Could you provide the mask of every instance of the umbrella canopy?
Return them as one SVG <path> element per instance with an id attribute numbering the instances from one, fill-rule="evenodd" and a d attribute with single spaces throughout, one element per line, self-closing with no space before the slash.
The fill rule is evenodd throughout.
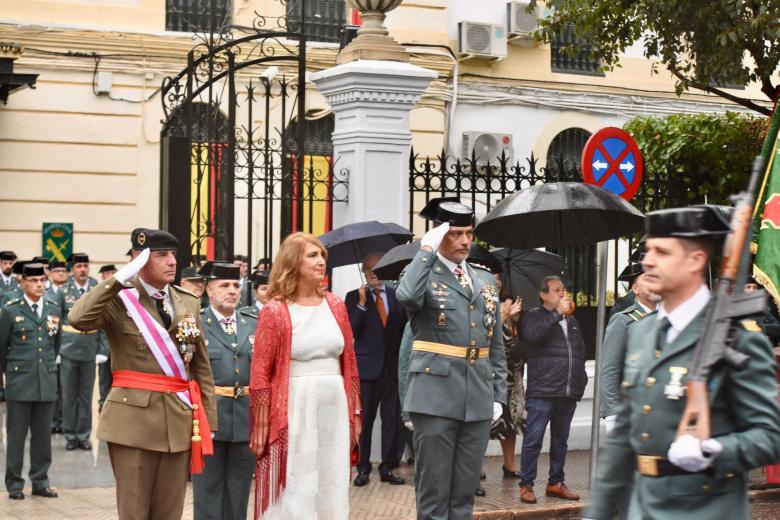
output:
<path id="1" fill-rule="evenodd" d="M 533 186 L 516 192 L 503 200 L 476 226 L 475 233 L 480 239 L 493 245 L 518 249 L 589 244 L 617 238 L 643 229 L 644 215 L 627 201 L 600 187 L 588 184 L 569 182 L 557 182 Z"/>
<path id="2" fill-rule="evenodd" d="M 386 253 L 377 263 L 373 270 L 377 277 L 383 280 L 395 280 L 399 278 L 402 271 L 412 260 L 421 246 L 419 240 L 411 243 L 398 245 Z M 500 261 L 485 248 L 476 243 L 472 243 L 470 253 L 467 259 L 468 263 L 478 264 L 485 267 L 494 273 L 501 272 L 502 266 Z"/>
<path id="3" fill-rule="evenodd" d="M 565 285 L 569 285 L 564 273 L 565 268 L 563 258 L 555 254 L 537 250 L 520 250 L 503 248 L 490 250 L 492 254 L 499 259 L 503 267 L 503 293 L 513 297 L 521 297 L 524 302 L 524 308 L 529 309 L 536 307 L 539 299 L 539 289 L 541 282 L 545 277 L 554 275 L 561 277 Z"/>
<path id="4" fill-rule="evenodd" d="M 395 246 L 411 239 L 413 235 L 410 231 L 397 224 L 386 224 L 375 221 L 370 221 L 350 224 L 340 227 L 318 237 L 328 251 L 328 267 L 333 268 L 361 262 L 366 255 L 377 252 L 382 253 L 387 252 Z"/>

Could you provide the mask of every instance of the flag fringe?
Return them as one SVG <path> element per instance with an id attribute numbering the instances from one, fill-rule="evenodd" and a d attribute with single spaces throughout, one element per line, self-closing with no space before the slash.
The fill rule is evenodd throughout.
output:
<path id="1" fill-rule="evenodd" d="M 766 289 L 773 299 L 776 305 L 780 306 L 780 293 L 769 275 L 762 271 L 758 266 L 754 264 L 753 269 L 753 276 L 758 283 Z"/>

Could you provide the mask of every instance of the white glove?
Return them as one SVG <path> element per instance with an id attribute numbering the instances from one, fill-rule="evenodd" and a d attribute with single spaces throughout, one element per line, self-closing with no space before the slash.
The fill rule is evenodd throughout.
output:
<path id="1" fill-rule="evenodd" d="M 114 278 L 122 284 L 126 283 L 139 273 L 146 264 L 150 256 L 150 250 L 146 248 L 134 259 L 125 265 L 114 274 Z"/>
<path id="2" fill-rule="evenodd" d="M 96 365 L 99 365 L 104 363 L 108 361 L 108 356 L 101 354 L 97 354 L 95 360 Z"/>
<path id="3" fill-rule="evenodd" d="M 210 431 L 211 436 L 212 441 L 215 437 L 216 433 L 215 431 L 211 431 L 211 433 Z"/>
<path id="4" fill-rule="evenodd" d="M 707 439 L 701 442 L 691 435 L 687 434 L 680 437 L 671 444 L 668 453 L 668 457 L 670 462 L 683 469 L 690 472 L 699 472 L 709 467 L 723 448 L 722 444 L 714 439 Z"/>
<path id="5" fill-rule="evenodd" d="M 411 420 L 404 422 L 404 425 L 408 430 L 413 431 L 414 431 L 414 429 L 413 424 Z"/>
<path id="6" fill-rule="evenodd" d="M 61 363 L 61 355 L 58 354 L 56 357 L 55 362 L 58 365 L 62 364 Z"/>
<path id="7" fill-rule="evenodd" d="M 492 418 L 493 422 L 497 421 L 501 416 L 503 411 L 501 403 L 497 402 L 493 402 L 493 414 Z"/>
<path id="8" fill-rule="evenodd" d="M 615 426 L 617 415 L 612 415 L 604 418 L 604 422 L 607 434 L 611 433 Z"/>
<path id="9" fill-rule="evenodd" d="M 425 234 L 421 240 L 421 247 L 428 246 L 435 252 L 437 251 L 444 237 L 450 228 L 449 223 L 444 223 L 436 227 L 431 229 Z"/>

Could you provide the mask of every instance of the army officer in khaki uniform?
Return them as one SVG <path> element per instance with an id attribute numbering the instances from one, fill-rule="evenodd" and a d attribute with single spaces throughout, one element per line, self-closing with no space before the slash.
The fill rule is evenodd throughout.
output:
<path id="1" fill-rule="evenodd" d="M 256 458 L 249 449 L 249 389 L 250 369 L 257 318 L 245 309 L 237 310 L 241 302 L 240 267 L 234 264 L 209 262 L 205 268 L 209 276 L 206 289 L 211 305 L 201 311 L 201 323 L 209 353 L 209 359 L 214 377 L 218 417 L 220 429 L 214 438 L 214 455 L 210 457 L 203 474 L 193 476 L 194 520 L 244 520 L 247 516 L 249 494 Z"/>
<path id="2" fill-rule="evenodd" d="M 28 431 L 30 432 L 30 467 L 29 476 L 32 483 L 32 494 L 45 497 L 58 497 L 50 487 L 47 473 L 52 461 L 51 446 L 51 417 L 57 394 L 56 366 L 55 361 L 59 349 L 61 314 L 61 309 L 57 302 L 44 297 L 46 275 L 42 264 L 27 263 L 23 268 L 22 275 L 23 297 L 9 301 L 0 308 L 0 370 L 6 374 L 7 422 L 7 455 L 5 477 L 6 488 L 11 499 L 24 499 L 22 473 L 25 443 Z"/>
<path id="3" fill-rule="evenodd" d="M 499 417 L 506 399 L 506 360 L 500 324 L 498 292 L 493 275 L 488 271 L 466 262 L 472 241 L 472 209 L 456 202 L 439 202 L 435 219 L 442 224 L 425 234 L 421 242 L 421 248 L 402 275 L 397 291 L 397 299 L 408 310 L 414 338 L 409 366 L 408 383 L 403 410 L 409 414 L 414 432 L 416 459 L 415 476 L 418 519 L 436 519 L 463 520 L 472 518 L 475 490 L 479 482 L 483 456 L 488 441 L 491 422 Z"/>
<path id="4" fill-rule="evenodd" d="M 729 226 L 706 206 L 652 211 L 646 219 L 646 253 L 642 262 L 648 289 L 662 297 L 658 312 L 632 325 L 629 330 L 623 377 L 623 385 L 626 396 L 619 409 L 615 427 L 608 438 L 594 498 L 585 518 L 611 519 L 626 482 L 634 482 L 628 518 L 708 519 L 719 518 L 733 520 L 750 518 L 748 495 L 748 473 L 750 469 L 780 461 L 780 413 L 777 400 L 776 366 L 770 345 L 754 320 L 744 319 L 736 324 L 734 348 L 751 357 L 747 367 L 737 371 L 721 363 L 714 368 L 708 385 L 711 419 L 711 438 L 701 441 L 688 434 L 676 439 L 677 428 L 686 405 L 685 376 L 702 329 L 702 322 L 711 296 L 704 278 L 714 241 L 728 232 Z"/>
<path id="5" fill-rule="evenodd" d="M 194 441 L 203 446 L 209 433 L 203 423 L 216 431 L 217 423 L 212 374 L 207 351 L 200 330 L 200 308 L 198 298 L 171 283 L 176 275 L 176 251 L 179 243 L 174 236 L 164 231 L 138 228 L 132 234 L 133 260 L 78 300 L 69 314 L 70 325 L 81 331 L 103 329 L 108 337 L 113 374 L 113 384 L 100 415 L 97 437 L 106 441 L 116 481 L 117 503 L 120 520 L 169 520 L 181 518 L 191 459 L 190 451 Z M 153 353 L 166 333 L 177 349 L 163 358 L 173 364 L 184 364 L 187 378 L 199 384 L 203 400 L 197 411 L 185 404 L 175 391 L 148 384 L 152 380 L 170 387 L 170 378 L 165 378 L 163 366 Z M 122 298 L 134 294 L 139 306 L 130 306 L 147 320 L 151 329 L 161 332 L 154 344 L 149 344 Z M 192 416 L 203 411 L 206 418 L 196 430 Z M 188 392 L 194 406 L 197 398 Z M 187 342 L 176 339 L 187 336 Z"/>

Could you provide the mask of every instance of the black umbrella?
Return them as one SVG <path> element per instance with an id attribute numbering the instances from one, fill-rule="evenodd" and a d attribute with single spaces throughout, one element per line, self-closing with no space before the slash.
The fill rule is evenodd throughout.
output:
<path id="1" fill-rule="evenodd" d="M 377 252 L 383 253 L 402 243 L 406 242 L 412 238 L 412 233 L 405 228 L 396 224 L 386 224 L 375 221 L 369 221 L 345 225 L 331 231 L 319 237 L 328 251 L 328 268 L 360 263 L 366 255 Z"/>
<path id="2" fill-rule="evenodd" d="M 416 241 L 411 243 L 399 245 L 390 250 L 378 261 L 373 270 L 377 277 L 383 280 L 395 280 L 399 278 L 402 271 L 412 260 L 420 248 L 420 241 Z M 488 250 L 476 243 L 472 243 L 471 249 L 467 261 L 474 264 L 478 264 L 485 267 L 494 273 L 501 272 L 502 266 L 498 259 L 494 256 Z"/>
<path id="3" fill-rule="evenodd" d="M 475 234 L 482 240 L 496 246 L 524 249 L 558 246 L 591 244 L 620 237 L 641 230 L 644 222 L 643 214 L 622 198 L 594 185 L 570 182 L 556 182 L 533 186 L 519 191 L 502 200 L 476 227 Z"/>
<path id="4" fill-rule="evenodd" d="M 503 279 L 504 292 L 509 296 L 522 298 L 525 304 L 525 308 L 530 309 L 537 306 L 539 297 L 539 288 L 542 280 L 547 276 L 560 276 L 566 286 L 569 282 L 564 275 L 564 260 L 558 255 L 540 250 L 520 250 L 505 248 L 491 250 L 492 255 L 498 258 L 503 267 Z"/>

